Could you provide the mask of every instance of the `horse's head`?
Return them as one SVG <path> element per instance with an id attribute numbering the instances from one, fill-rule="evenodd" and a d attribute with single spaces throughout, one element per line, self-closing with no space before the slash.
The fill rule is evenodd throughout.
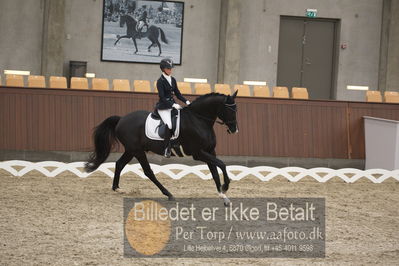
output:
<path id="1" fill-rule="evenodd" d="M 237 108 L 235 100 L 238 90 L 232 95 L 227 95 L 216 93 L 211 93 L 203 95 L 199 97 L 190 104 L 188 110 L 192 111 L 194 115 L 195 115 L 201 119 L 212 123 L 212 127 L 215 122 L 226 125 L 228 129 L 228 133 L 238 133 L 238 128 L 236 116 Z M 223 122 L 218 122 L 217 119 L 218 118 Z"/>
<path id="2" fill-rule="evenodd" d="M 224 104 L 221 111 L 219 112 L 218 117 L 228 128 L 228 133 L 238 133 L 238 128 L 236 116 L 237 108 L 235 101 L 238 91 L 236 91 L 232 96 L 228 95 L 225 100 Z"/>

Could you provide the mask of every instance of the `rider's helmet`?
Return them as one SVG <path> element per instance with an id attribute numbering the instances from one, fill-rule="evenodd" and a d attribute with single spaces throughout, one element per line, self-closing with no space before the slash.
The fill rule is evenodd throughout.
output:
<path id="1" fill-rule="evenodd" d="M 160 63 L 160 68 L 163 72 L 163 69 L 172 69 L 174 67 L 172 59 L 162 59 Z"/>

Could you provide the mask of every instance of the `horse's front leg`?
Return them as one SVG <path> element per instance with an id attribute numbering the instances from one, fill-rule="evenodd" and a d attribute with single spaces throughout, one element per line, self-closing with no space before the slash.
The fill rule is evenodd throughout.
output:
<path id="1" fill-rule="evenodd" d="M 148 47 L 148 52 L 151 52 L 151 48 L 154 44 L 155 43 L 151 43 Z"/>
<path id="2" fill-rule="evenodd" d="M 129 37 L 131 36 L 127 35 L 122 36 L 118 35 L 116 36 L 117 38 L 116 42 L 115 40 L 114 46 L 118 43 L 120 39 L 125 38 L 131 38 Z"/>
<path id="3" fill-rule="evenodd" d="M 230 179 L 227 172 L 226 167 L 226 166 L 223 161 L 222 161 L 216 157 L 216 153 L 214 149 L 212 152 L 208 153 L 211 158 L 211 160 L 214 160 L 215 162 L 214 164 L 219 167 L 222 171 L 223 173 L 224 183 L 222 187 L 222 192 L 227 192 L 227 191 L 229 188 Z M 206 153 L 205 151 L 204 153 Z"/>
<path id="4" fill-rule="evenodd" d="M 230 205 L 230 201 L 226 195 L 221 191 L 221 185 L 218 170 L 217 172 L 217 168 L 215 165 L 208 163 L 208 166 L 209 168 L 215 183 L 218 193 L 219 196 L 223 199 L 225 207 Z"/>
<path id="5" fill-rule="evenodd" d="M 202 150 L 193 156 L 195 160 L 200 160 L 206 163 L 207 163 L 212 175 L 219 193 L 219 195 L 224 201 L 225 205 L 229 205 L 230 201 L 225 194 L 227 191 L 229 187 L 230 180 L 227 173 L 226 166 L 223 161 L 219 160 L 216 156 L 215 150 L 209 153 Z M 222 187 L 221 187 L 218 173 L 216 167 L 218 167 L 222 170 L 224 178 L 224 183 Z"/>

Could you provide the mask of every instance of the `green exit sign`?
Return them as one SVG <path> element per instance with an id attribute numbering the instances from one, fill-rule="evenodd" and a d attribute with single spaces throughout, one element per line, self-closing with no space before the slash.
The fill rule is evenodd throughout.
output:
<path id="1" fill-rule="evenodd" d="M 306 12 L 306 16 L 310 18 L 316 18 L 317 14 L 317 9 L 307 9 Z"/>

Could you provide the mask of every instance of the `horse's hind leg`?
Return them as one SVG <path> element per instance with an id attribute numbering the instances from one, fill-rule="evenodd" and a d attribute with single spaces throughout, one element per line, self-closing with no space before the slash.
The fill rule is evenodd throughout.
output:
<path id="1" fill-rule="evenodd" d="M 137 54 L 138 50 L 137 46 L 136 39 L 137 38 L 133 37 L 132 38 L 136 51 L 135 50 L 134 54 Z"/>
<path id="2" fill-rule="evenodd" d="M 159 49 L 159 53 L 158 56 L 160 56 L 162 52 L 161 45 L 157 39 L 156 41 L 156 45 L 157 45 Z"/>
<path id="3" fill-rule="evenodd" d="M 140 152 L 136 157 L 138 160 L 143 170 L 145 175 L 160 189 L 163 194 L 167 196 L 169 200 L 174 200 L 174 198 L 172 194 L 158 181 L 151 168 L 147 159 L 145 152 Z"/>
<path id="4" fill-rule="evenodd" d="M 115 172 L 114 176 L 112 189 L 115 191 L 116 190 L 119 188 L 119 184 L 120 174 L 123 169 L 126 165 L 128 163 L 131 161 L 134 155 L 133 154 L 131 151 L 125 151 L 123 155 L 120 157 L 116 163 Z"/>

